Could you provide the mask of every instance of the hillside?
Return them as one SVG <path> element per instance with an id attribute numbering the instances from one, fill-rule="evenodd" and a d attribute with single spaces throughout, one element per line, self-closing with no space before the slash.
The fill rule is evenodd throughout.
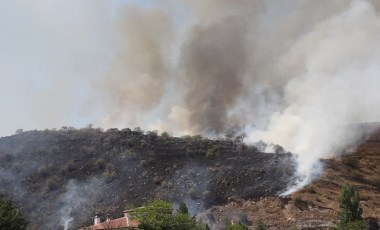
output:
<path id="1" fill-rule="evenodd" d="M 144 133 L 138 129 L 134 131 L 127 129 L 120 130 L 114 129 L 104 131 L 90 127 L 76 130 L 72 128 L 64 127 L 60 130 L 28 131 L 0 139 L 0 194 L 12 198 L 25 214 L 32 224 L 42 229 L 58 229 L 63 226 L 78 227 L 92 223 L 91 217 L 96 213 L 118 217 L 126 207 L 137 206 L 153 198 L 161 198 L 175 203 L 185 201 L 193 214 L 216 205 L 225 205 L 230 197 L 247 199 L 265 196 L 273 196 L 284 190 L 289 182 L 294 171 L 294 164 L 291 155 L 282 153 L 274 154 L 261 153 L 254 147 L 245 145 L 240 138 L 230 139 L 210 140 L 201 136 L 171 137 L 165 133 L 161 135 L 151 132 Z"/>
<path id="2" fill-rule="evenodd" d="M 323 174 L 317 179 L 303 189 L 287 197 L 282 198 L 270 195 L 256 199 L 231 199 L 228 204 L 214 207 L 198 215 L 198 218 L 203 220 L 215 229 L 222 229 L 226 223 L 242 221 L 249 225 L 254 225 L 257 220 L 261 219 L 269 229 L 286 229 L 292 227 L 299 229 L 325 229 L 336 224 L 336 212 L 338 209 L 338 197 L 342 185 L 347 184 L 355 185 L 358 189 L 362 199 L 361 206 L 363 209 L 363 217 L 369 219 L 374 218 L 380 221 L 380 132 L 377 131 L 365 142 L 360 145 L 355 149 L 346 150 L 341 158 L 323 160 L 324 170 Z"/>

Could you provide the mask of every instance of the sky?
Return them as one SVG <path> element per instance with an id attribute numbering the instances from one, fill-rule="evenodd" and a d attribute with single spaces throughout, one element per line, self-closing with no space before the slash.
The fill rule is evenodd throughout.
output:
<path id="1" fill-rule="evenodd" d="M 114 41 L 116 33 L 114 20 L 118 17 L 119 9 L 127 4 L 135 4 L 145 7 L 150 7 L 154 1 L 121 0 L 109 1 L 39 0 L 35 1 L 19 0 L 5 0 L 0 2 L 0 93 L 1 119 L 0 136 L 10 135 L 20 128 L 26 130 L 34 129 L 57 128 L 65 126 L 83 127 L 91 123 L 99 125 L 104 112 L 99 109 L 95 103 L 90 102 L 89 98 L 97 97 L 91 92 L 93 85 L 92 78 L 104 72 L 115 50 Z"/>
<path id="2" fill-rule="evenodd" d="M 54 128 L 65 126 L 84 127 L 89 124 L 105 128 L 133 128 L 141 125 L 143 129 L 166 131 L 178 135 L 201 133 L 210 137 L 220 136 L 228 132 L 247 132 L 249 144 L 261 140 L 281 145 L 299 156 L 299 174 L 305 176 L 305 183 L 309 182 L 319 159 L 339 155 L 344 147 L 361 140 L 361 133 L 352 130 L 353 124 L 379 121 L 380 109 L 375 106 L 380 100 L 379 64 L 380 56 L 380 4 L 378 0 L 183 0 L 132 1 L 122 0 L 34 0 L 2 0 L 0 4 L 0 93 L 1 119 L 0 136 L 10 135 L 20 128 L 24 130 Z"/>

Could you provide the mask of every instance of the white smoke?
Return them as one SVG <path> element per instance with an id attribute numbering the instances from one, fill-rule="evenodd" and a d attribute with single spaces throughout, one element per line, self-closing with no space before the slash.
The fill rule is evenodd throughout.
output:
<path id="1" fill-rule="evenodd" d="M 380 99 L 380 62 L 380 17 L 372 6 L 367 1 L 357 0 L 352 2 L 347 10 L 316 25 L 313 30 L 301 37 L 280 60 L 277 67 L 281 74 L 288 75 L 292 79 L 285 85 L 285 108 L 272 114 L 268 128 L 263 131 L 255 130 L 250 133 L 249 139 L 253 141 L 259 139 L 280 144 L 290 151 L 298 155 L 298 165 L 297 174 L 300 178 L 297 184 L 284 193 L 284 195 L 291 193 L 307 184 L 322 170 L 317 160 L 335 155 L 346 145 L 355 141 L 360 133 L 352 129 L 352 124 L 378 120 L 380 116 L 380 108 L 376 106 Z"/>
<path id="2" fill-rule="evenodd" d="M 101 192 L 102 185 L 104 184 L 104 181 L 96 178 L 92 178 L 85 182 L 79 182 L 73 179 L 68 182 L 66 186 L 67 192 L 63 195 L 61 207 L 59 211 L 60 215 L 60 223 L 64 228 L 64 230 L 70 229 L 74 220 L 76 213 L 80 213 L 85 216 L 92 214 L 90 208 L 96 201 L 96 195 Z"/>

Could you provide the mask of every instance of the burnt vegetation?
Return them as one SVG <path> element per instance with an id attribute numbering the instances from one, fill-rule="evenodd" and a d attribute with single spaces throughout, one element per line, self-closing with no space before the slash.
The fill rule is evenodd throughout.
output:
<path id="1" fill-rule="evenodd" d="M 173 202 L 185 201 L 193 214 L 216 204 L 222 204 L 230 197 L 250 198 L 265 195 L 276 194 L 285 188 L 290 179 L 294 168 L 291 155 L 282 153 L 270 154 L 259 152 L 256 147 L 247 145 L 242 142 L 242 137 L 211 140 L 198 135 L 194 136 L 172 137 L 166 132 L 160 135 L 156 132 L 144 132 L 140 129 L 110 129 L 106 131 L 90 127 L 79 129 L 64 127 L 59 130 L 29 131 L 25 132 L 19 131 L 14 136 L 0 138 L 0 193 L 12 198 L 22 209 L 29 220 L 41 227 L 58 227 L 70 220 L 74 226 L 83 226 L 92 222 L 90 218 L 96 212 L 118 216 L 126 206 L 137 206 L 154 198 L 164 199 Z"/>

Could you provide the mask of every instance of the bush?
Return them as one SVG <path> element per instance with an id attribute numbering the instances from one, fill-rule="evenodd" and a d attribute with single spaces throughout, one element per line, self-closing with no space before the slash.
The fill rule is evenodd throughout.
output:
<path id="1" fill-rule="evenodd" d="M 171 135 L 167 132 L 165 131 L 161 133 L 161 137 L 165 139 L 168 139 L 170 136 Z"/>
<path id="2" fill-rule="evenodd" d="M 95 163 L 97 169 L 102 170 L 104 169 L 107 163 L 107 161 L 103 158 L 98 158 Z"/>
<path id="3" fill-rule="evenodd" d="M 211 158 L 220 154 L 221 150 L 221 146 L 220 145 L 216 145 L 211 148 L 207 150 L 206 156 L 210 158 Z"/>
<path id="4" fill-rule="evenodd" d="M 107 163 L 106 166 L 105 170 L 109 172 L 114 172 L 115 170 L 114 165 L 111 163 Z"/>
<path id="5" fill-rule="evenodd" d="M 191 199 L 196 199 L 197 197 L 197 196 L 196 192 L 194 188 L 190 188 L 188 192 L 188 196 L 189 195 Z"/>
<path id="6" fill-rule="evenodd" d="M 373 176 L 369 178 L 369 183 L 374 186 L 379 190 L 380 190 L 380 176 L 376 175 L 377 176 Z"/>
<path id="7" fill-rule="evenodd" d="M 205 229 L 205 226 L 196 223 L 196 220 L 189 215 L 179 210 L 174 214 L 172 214 L 172 208 L 170 203 L 163 201 L 159 200 L 155 200 L 143 205 L 143 207 L 138 209 L 134 209 L 131 213 L 133 219 L 134 218 L 140 222 L 138 228 L 142 230 L 162 229 L 169 230 L 179 230 L 177 229 L 186 230 L 201 230 Z M 182 206 L 183 211 L 186 209 Z"/>
<path id="8" fill-rule="evenodd" d="M 159 184 L 161 184 L 161 181 L 164 179 L 160 176 L 156 176 L 154 177 L 153 178 L 153 182 L 158 185 Z"/>
<path id="9" fill-rule="evenodd" d="M 146 166 L 148 164 L 146 160 L 141 160 L 140 163 L 141 166 Z"/>
<path id="10" fill-rule="evenodd" d="M 242 224 L 238 223 L 240 224 L 228 225 L 226 226 L 225 230 L 248 230 L 248 228 Z"/>
<path id="11" fill-rule="evenodd" d="M 293 203 L 295 206 L 299 206 L 302 202 L 302 197 L 298 194 L 294 197 L 293 202 Z"/>
<path id="12" fill-rule="evenodd" d="M 13 205 L 12 201 L 8 199 L 1 199 L 0 202 L 0 229 L 15 230 L 26 230 L 27 228 L 28 223 L 23 215 L 19 209 Z"/>
<path id="13" fill-rule="evenodd" d="M 344 185 L 341 190 L 339 197 L 338 223 L 337 228 L 339 230 L 348 230 L 353 229 L 357 230 L 366 229 L 363 221 L 362 220 L 362 216 L 363 210 L 359 207 L 360 203 L 360 197 L 358 192 L 356 188 L 352 186 L 348 185 Z M 361 227 L 364 226 L 364 228 Z"/>
<path id="14" fill-rule="evenodd" d="M 147 134 L 149 140 L 151 141 L 155 141 L 156 140 L 158 136 L 157 131 L 148 131 Z"/>
<path id="15" fill-rule="evenodd" d="M 109 183 L 113 181 L 113 180 L 116 176 L 116 172 L 115 171 L 109 172 L 111 171 L 105 171 L 102 175 L 103 178 L 105 179 L 106 183 Z"/>

